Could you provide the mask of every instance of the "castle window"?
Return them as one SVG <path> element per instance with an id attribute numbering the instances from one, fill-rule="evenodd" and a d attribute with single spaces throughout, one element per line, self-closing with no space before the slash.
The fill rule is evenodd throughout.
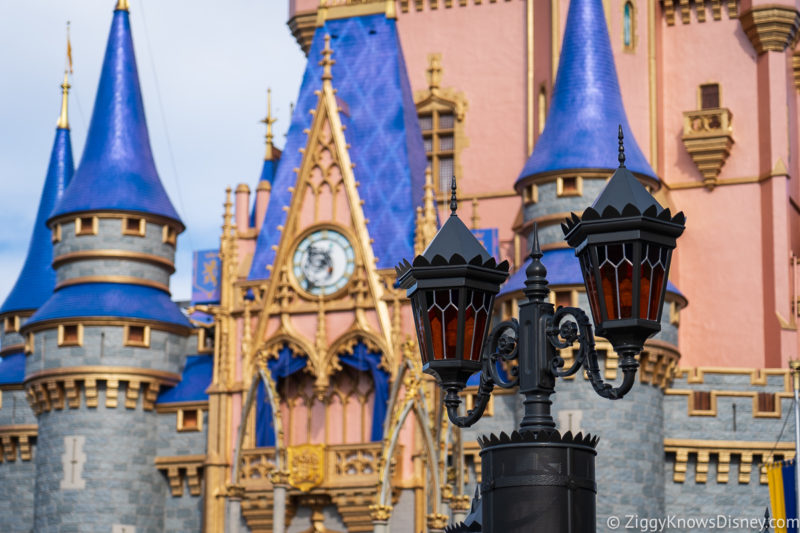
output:
<path id="1" fill-rule="evenodd" d="M 203 353 L 213 353 L 214 349 L 214 330 L 210 328 L 200 328 L 198 331 L 198 352 Z"/>
<path id="2" fill-rule="evenodd" d="M 4 322 L 4 330 L 5 334 L 10 333 L 18 332 L 20 325 L 20 317 L 17 315 L 13 315 L 5 317 Z"/>
<path id="3" fill-rule="evenodd" d="M 162 242 L 172 245 L 176 245 L 177 236 L 177 232 L 175 228 L 168 225 L 164 225 L 162 231 Z"/>
<path id="4" fill-rule="evenodd" d="M 558 197 L 567 196 L 582 196 L 582 177 L 578 176 L 572 177 L 557 177 L 556 191 Z"/>
<path id="5" fill-rule="evenodd" d="M 561 307 L 568 307 L 572 306 L 572 290 L 558 290 L 553 292 L 554 296 L 554 300 L 553 302 L 556 308 Z"/>
<path id="6" fill-rule="evenodd" d="M 149 326 L 144 326 L 126 325 L 124 328 L 124 343 L 126 346 L 145 347 L 149 347 L 150 343 L 150 330 Z"/>
<path id="7" fill-rule="evenodd" d="M 530 204 L 538 202 L 538 188 L 536 184 L 531 184 L 526 186 L 523 190 L 523 200 L 524 204 Z"/>
<path id="8" fill-rule="evenodd" d="M 177 431 L 183 432 L 192 431 L 202 431 L 202 409 L 179 409 L 177 412 Z"/>
<path id="9" fill-rule="evenodd" d="M 81 346 L 83 341 L 83 328 L 81 324 L 72 324 L 68 325 L 59 325 L 58 330 L 58 346 Z"/>
<path id="10" fill-rule="evenodd" d="M 546 88 L 544 84 L 542 84 L 539 91 L 537 104 L 538 108 L 538 133 L 542 133 L 544 129 L 546 120 L 547 109 L 546 92 Z"/>
<path id="11" fill-rule="evenodd" d="M 76 218 L 75 225 L 75 235 L 77 236 L 96 235 L 98 232 L 98 221 L 97 217 L 89 216 L 91 217 L 80 217 Z"/>
<path id="12" fill-rule="evenodd" d="M 720 87 L 718 83 L 712 83 L 700 85 L 699 89 L 700 109 L 715 109 L 720 107 Z"/>
<path id="13" fill-rule="evenodd" d="M 24 353 L 27 354 L 32 354 L 34 350 L 34 335 L 32 332 L 27 335 L 24 347 Z"/>
<path id="14" fill-rule="evenodd" d="M 633 51 L 635 48 L 636 35 L 635 34 L 636 28 L 635 13 L 635 9 L 632 1 L 626 1 L 623 7 L 623 43 L 625 51 Z"/>
<path id="15" fill-rule="evenodd" d="M 57 243 L 61 241 L 62 235 L 62 228 L 61 224 L 57 224 L 52 228 L 52 232 L 51 237 L 52 243 Z"/>
<path id="16" fill-rule="evenodd" d="M 695 411 L 711 411 L 711 391 L 693 391 L 693 407 Z"/>
<path id="17" fill-rule="evenodd" d="M 146 229 L 146 223 L 143 218 L 135 217 L 124 217 L 122 223 L 122 234 L 125 235 L 139 236 L 144 237 Z"/>
<path id="18" fill-rule="evenodd" d="M 776 407 L 775 394 L 768 392 L 759 392 L 757 396 L 757 408 L 758 412 L 763 413 L 776 413 Z"/>
<path id="19" fill-rule="evenodd" d="M 449 89 L 440 88 L 442 72 L 440 54 L 432 54 L 428 56 L 429 64 L 427 71 L 429 86 L 427 90 L 419 91 L 415 94 L 418 116 L 428 162 L 434 183 L 438 184 L 438 191 L 443 194 L 449 194 L 452 178 L 459 171 L 458 160 L 459 151 L 465 146 L 463 127 L 463 120 L 466 103 L 462 94 Z"/>

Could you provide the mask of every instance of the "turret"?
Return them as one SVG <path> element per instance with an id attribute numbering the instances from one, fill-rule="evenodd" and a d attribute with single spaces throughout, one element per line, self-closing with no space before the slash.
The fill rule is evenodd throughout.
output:
<path id="1" fill-rule="evenodd" d="M 12 289 L 0 307 L 0 432 L 3 436 L 3 478 L 9 491 L 6 499 L 13 508 L 6 512 L 0 511 L 4 517 L 4 527 L 10 530 L 29 530 L 33 523 L 35 464 L 33 460 L 37 431 L 36 417 L 28 406 L 22 388 L 25 377 L 25 340 L 20 331 L 35 310 L 51 296 L 55 285 L 56 274 L 52 267 L 52 247 L 46 221 L 73 175 L 74 168 L 68 119 L 68 92 L 70 87 L 66 72 L 62 87 L 62 101 L 52 150 L 28 251 L 21 271 Z"/>
<path id="2" fill-rule="evenodd" d="M 144 530 L 163 530 L 165 485 L 152 462 L 156 455 L 157 425 L 154 405 L 159 389 L 177 383 L 183 361 L 185 340 L 192 326 L 169 295 L 169 279 L 174 270 L 175 238 L 184 228 L 161 183 L 152 155 L 135 59 L 127 0 L 119 0 L 115 9 L 84 153 L 74 176 L 47 220 L 52 235 L 55 291 L 23 327 L 29 351 L 25 369 L 27 396 L 39 420 L 37 467 L 35 531 L 53 531 L 85 523 L 89 518 L 107 531 L 118 525 Z"/>

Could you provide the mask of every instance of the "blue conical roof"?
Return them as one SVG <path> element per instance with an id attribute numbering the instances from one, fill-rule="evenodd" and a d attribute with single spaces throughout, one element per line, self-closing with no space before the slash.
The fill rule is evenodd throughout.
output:
<path id="1" fill-rule="evenodd" d="M 298 150 L 305 147 L 308 139 L 304 130 L 311 127 L 313 116 L 308 112 L 317 106 L 323 70 L 319 63 L 326 33 L 330 35 L 335 63 L 332 67 L 333 83 L 341 109 L 340 116 L 343 123 L 356 178 L 360 184 L 358 192 L 362 200 L 378 268 L 393 268 L 400 257 L 414 257 L 415 208 L 422 203 L 425 167 L 427 160 L 397 28 L 397 21 L 379 14 L 325 21 L 324 26 L 317 28 L 310 49 L 309 58 L 283 152 L 275 170 L 272 192 L 253 258 L 249 279 L 264 279 L 269 277 L 281 233 L 278 228 L 285 224 L 287 213 L 283 208 L 291 203 L 289 188 L 296 185 L 297 175 L 293 168 L 300 167 L 303 155 Z"/>
<path id="2" fill-rule="evenodd" d="M 625 135 L 626 165 L 633 173 L 657 179 L 656 175 L 636 143 L 625 114 L 605 17 L 602 0 L 572 0 L 570 4 L 555 85 L 545 127 L 520 175 L 519 180 L 536 174 L 575 169 L 615 169 L 617 165 L 617 131 L 620 124 Z"/>
<path id="3" fill-rule="evenodd" d="M 76 212 L 99 211 L 116 211 L 139 212 L 163 216 L 181 222 L 160 181 L 152 155 L 131 34 L 128 10 L 117 9 L 114 13 L 92 117 L 82 158 L 72 182 L 53 212 L 53 217 Z"/>
<path id="4" fill-rule="evenodd" d="M 53 260 L 53 250 L 50 231 L 46 224 L 56 203 L 71 180 L 74 172 L 74 165 L 71 145 L 70 130 L 65 128 L 57 128 L 53 147 L 33 231 L 24 265 L 14 286 L 0 309 L 0 313 L 37 309 L 52 295 L 56 280 L 56 274 L 51 265 Z"/>

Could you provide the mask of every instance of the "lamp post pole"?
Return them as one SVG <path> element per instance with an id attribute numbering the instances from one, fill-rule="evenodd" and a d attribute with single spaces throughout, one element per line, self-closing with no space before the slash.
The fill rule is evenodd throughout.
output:
<path id="1" fill-rule="evenodd" d="M 507 261 L 498 265 L 458 217 L 455 178 L 452 185 L 451 215 L 423 253 L 410 262 L 404 260 L 397 268 L 398 282 L 411 299 L 424 372 L 434 375 L 445 393 L 443 401 L 452 424 L 468 428 L 481 418 L 495 386 L 518 389 L 523 398 L 524 414 L 517 431 L 480 437 L 482 468 L 479 506 L 473 501 L 473 510 L 462 525 L 448 531 L 480 531 L 487 533 L 592 533 L 596 530 L 594 461 L 597 438 L 587 435 L 557 432 L 550 409 L 557 379 L 584 371 L 597 395 L 615 401 L 631 391 L 639 364 L 636 358 L 648 338 L 659 332 L 672 250 L 684 229 L 685 217 L 663 208 L 625 166 L 621 126 L 619 130 L 619 166 L 594 204 L 579 217 L 573 213 L 562 225 L 566 239 L 578 257 L 598 334 L 608 339 L 619 356 L 623 379 L 617 388 L 603 380 L 599 367 L 593 329 L 587 314 L 577 307 L 554 307 L 547 299 L 549 291 L 536 226 L 523 292 L 527 299 L 519 308 L 519 318 L 500 323 L 489 333 L 494 297 L 509 274 Z M 460 393 L 470 376 L 479 370 L 481 374 L 475 408 L 460 416 Z M 577 344 L 569 369 L 558 351 Z M 509 378 L 499 371 L 500 365 L 517 360 Z"/>

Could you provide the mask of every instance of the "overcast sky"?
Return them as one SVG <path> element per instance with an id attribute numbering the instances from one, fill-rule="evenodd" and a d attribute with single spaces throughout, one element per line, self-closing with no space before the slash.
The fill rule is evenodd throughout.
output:
<path id="1" fill-rule="evenodd" d="M 177 271 L 170 282 L 174 299 L 189 299 L 191 288 L 191 251 L 218 247 L 225 186 L 246 182 L 254 190 L 263 162 L 265 126 L 259 122 L 266 114 L 266 89 L 272 87 L 277 146 L 282 147 L 289 120 L 290 102 L 295 101 L 306 60 L 286 25 L 288 1 L 275 0 L 130 0 L 134 44 L 152 146 L 160 178 L 188 230 L 178 238 Z M 25 258 L 54 137 L 64 67 L 66 22 L 70 20 L 74 71 L 70 101 L 70 122 L 75 163 L 80 160 L 93 105 L 115 0 L 0 0 L 0 184 L 0 304 L 10 291 Z"/>

